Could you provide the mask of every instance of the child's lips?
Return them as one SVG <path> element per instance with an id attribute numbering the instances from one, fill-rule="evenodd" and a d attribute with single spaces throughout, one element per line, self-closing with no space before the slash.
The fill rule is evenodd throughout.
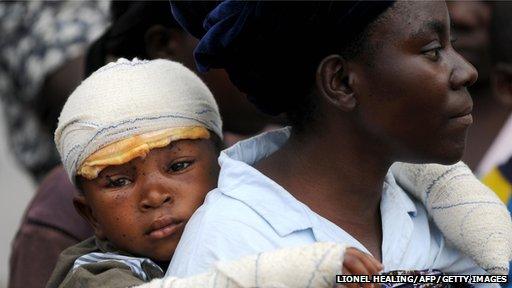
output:
<path id="1" fill-rule="evenodd" d="M 147 236 L 154 239 L 159 239 L 167 237 L 174 234 L 184 226 L 184 222 L 180 220 L 169 217 L 162 217 L 157 219 L 151 224 L 150 228 L 146 233 Z"/>

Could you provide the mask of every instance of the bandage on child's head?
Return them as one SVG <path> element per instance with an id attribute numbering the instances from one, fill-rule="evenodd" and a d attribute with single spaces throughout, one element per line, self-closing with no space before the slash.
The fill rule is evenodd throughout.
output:
<path id="1" fill-rule="evenodd" d="M 185 139 L 209 139 L 211 130 L 222 140 L 222 123 L 216 102 L 206 85 L 191 71 L 180 64 L 169 60 L 132 60 L 120 59 L 101 68 L 85 80 L 71 95 L 64 106 L 55 135 L 55 142 L 65 168 L 71 181 L 75 183 L 75 176 L 80 175 L 88 179 L 93 179 L 107 166 L 124 164 L 138 157 L 145 157 L 151 149 L 167 146 L 173 141 Z"/>

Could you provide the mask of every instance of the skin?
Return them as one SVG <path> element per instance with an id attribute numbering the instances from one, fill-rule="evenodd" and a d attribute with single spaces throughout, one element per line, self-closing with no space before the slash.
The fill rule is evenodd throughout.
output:
<path id="1" fill-rule="evenodd" d="M 362 243 L 376 259 L 381 260 L 382 232 L 380 205 L 384 178 L 391 164 L 395 161 L 451 163 L 457 162 L 463 154 L 467 130 L 471 122 L 472 100 L 466 88 L 476 81 L 477 71 L 451 47 L 450 22 L 446 4 L 442 2 L 410 1 L 399 1 L 381 15 L 368 40 L 370 45 L 376 48 L 372 55 L 363 53 L 354 59 L 345 59 L 339 55 L 328 55 L 318 64 L 316 76 L 315 96 L 319 104 L 316 120 L 301 134 L 293 133 L 287 143 L 275 153 L 257 163 L 256 168 L 281 185 L 295 197 L 316 212 L 342 228 Z M 333 39 L 343 35 L 331 35 Z"/>
<path id="2" fill-rule="evenodd" d="M 94 180 L 79 179 L 84 194 L 73 199 L 76 209 L 93 227 L 97 238 L 110 241 L 117 249 L 157 261 L 166 262 L 170 261 L 183 231 L 185 225 L 193 213 L 203 202 L 205 194 L 216 187 L 219 168 L 217 162 L 217 150 L 211 140 L 182 140 L 171 143 L 168 147 L 151 150 L 145 159 L 137 158 L 125 164 L 106 167 Z"/>
<path id="3" fill-rule="evenodd" d="M 373 257 L 353 247 L 350 247 L 345 250 L 342 272 L 342 275 L 374 275 L 379 273 L 383 268 L 382 264 Z M 360 288 L 358 287 L 371 288 L 378 288 L 381 286 L 378 284 L 362 283 L 364 284 L 356 283 L 346 284 L 337 286 L 337 287 Z"/>

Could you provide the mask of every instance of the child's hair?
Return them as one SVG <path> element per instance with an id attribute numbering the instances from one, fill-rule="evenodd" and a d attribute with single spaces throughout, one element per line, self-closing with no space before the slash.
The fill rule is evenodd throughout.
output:
<path id="1" fill-rule="evenodd" d="M 169 60 L 132 60 L 120 59 L 101 68 L 85 80 L 69 97 L 63 109 L 55 135 L 55 142 L 70 180 L 75 183 L 77 173 L 94 178 L 105 166 L 123 164 L 136 157 L 146 155 L 150 149 L 166 146 L 173 141 L 184 139 L 201 139 L 210 138 L 219 149 L 222 137 L 222 123 L 216 102 L 205 84 L 191 71 L 180 64 Z M 116 151 L 108 151 L 109 145 L 122 142 L 127 154 L 120 158 Z M 98 151 L 109 157 L 97 160 Z M 96 161 L 87 161 L 94 153 Z M 130 142 L 134 136 L 139 137 Z M 89 167 L 83 167 L 86 162 Z"/>

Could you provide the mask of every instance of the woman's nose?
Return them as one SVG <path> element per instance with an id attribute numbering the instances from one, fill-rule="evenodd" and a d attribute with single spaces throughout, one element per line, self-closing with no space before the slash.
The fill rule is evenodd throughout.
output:
<path id="1" fill-rule="evenodd" d="M 458 90 L 462 88 L 468 87 L 474 84 L 478 77 L 478 73 L 475 67 L 459 54 L 456 52 L 454 52 L 455 60 L 454 58 L 455 63 L 454 67 L 450 76 L 450 85 L 453 90 Z"/>

